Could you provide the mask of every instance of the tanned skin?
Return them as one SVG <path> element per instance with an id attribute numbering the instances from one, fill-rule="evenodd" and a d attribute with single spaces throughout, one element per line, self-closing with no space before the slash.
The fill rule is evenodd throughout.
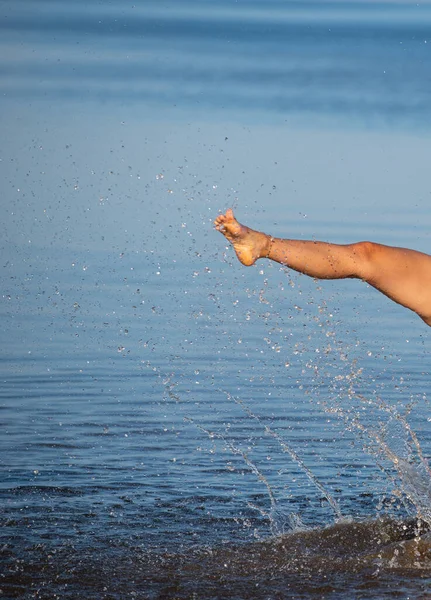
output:
<path id="1" fill-rule="evenodd" d="M 344 245 L 315 241 L 307 241 L 276 238 L 266 234 L 249 228 L 239 223 L 235 218 L 232 210 L 228 209 L 225 214 L 219 215 L 214 221 L 215 228 L 222 233 L 233 246 L 239 261 L 246 266 L 252 266 L 258 259 L 267 258 L 311 277 L 319 279 L 333 279 L 356 278 L 365 281 L 395 302 L 415 312 L 427 325 L 431 326 L 431 256 L 411 249 L 389 246 L 367 241 Z"/>

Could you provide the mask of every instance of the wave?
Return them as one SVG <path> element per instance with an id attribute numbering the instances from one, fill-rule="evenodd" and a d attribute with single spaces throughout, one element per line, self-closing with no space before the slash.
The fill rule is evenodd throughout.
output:
<path id="1" fill-rule="evenodd" d="M 431 535 L 428 526 L 417 520 L 401 521 L 377 519 L 365 522 L 343 522 L 322 529 L 300 530 L 263 541 L 235 546 L 226 544 L 216 547 L 190 548 L 181 552 L 150 552 L 113 537 L 103 543 L 94 536 L 84 547 L 79 538 L 53 551 L 41 544 L 17 558 L 12 549 L 4 547 L 2 552 L 5 568 L 1 587 L 6 597 L 31 597 L 31 590 L 38 590 L 37 598 L 53 598 L 58 593 L 64 598 L 123 598 L 129 595 L 147 599 L 176 598 L 243 598 L 324 598 L 330 593 L 332 598 L 347 598 L 360 591 L 362 598 L 393 597 L 394 585 L 398 591 L 426 590 L 431 578 Z"/>

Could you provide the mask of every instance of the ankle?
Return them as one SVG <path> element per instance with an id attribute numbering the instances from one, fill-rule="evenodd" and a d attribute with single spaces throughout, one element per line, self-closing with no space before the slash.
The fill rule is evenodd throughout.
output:
<path id="1" fill-rule="evenodd" d="M 270 254 L 272 250 L 275 239 L 271 236 L 263 233 L 264 239 L 261 250 L 260 254 L 260 258 L 270 258 Z"/>

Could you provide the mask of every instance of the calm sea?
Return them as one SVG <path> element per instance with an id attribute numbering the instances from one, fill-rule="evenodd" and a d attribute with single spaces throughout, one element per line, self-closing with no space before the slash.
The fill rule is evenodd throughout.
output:
<path id="1" fill-rule="evenodd" d="M 1 344 L 0 455 L 1 465 L 0 595 L 5 598 L 166 599 L 366 599 L 431 597 L 431 474 L 427 459 L 431 453 L 429 330 L 419 319 L 359 281 L 317 282 L 263 260 L 247 270 L 212 225 L 215 215 L 233 205 L 240 221 L 277 236 L 350 242 L 365 238 L 431 252 L 430 165 L 431 147 L 431 3 L 252 0 L 138 1 L 3 0 L 0 4 Z"/>

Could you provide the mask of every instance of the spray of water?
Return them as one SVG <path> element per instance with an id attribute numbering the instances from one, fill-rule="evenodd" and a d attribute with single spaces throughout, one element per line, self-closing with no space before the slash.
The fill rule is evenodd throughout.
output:
<path id="1" fill-rule="evenodd" d="M 365 398 L 362 394 L 356 394 L 357 398 L 382 412 L 388 413 L 393 421 L 400 425 L 404 434 L 404 444 L 407 449 L 408 456 L 404 458 L 391 448 L 385 438 L 385 433 L 389 427 L 388 423 L 380 431 L 365 425 L 356 417 L 352 418 L 346 411 L 339 407 L 336 411 L 339 417 L 343 419 L 350 429 L 359 433 L 362 441 L 364 450 L 370 453 L 376 458 L 380 456 L 389 460 L 398 475 L 398 484 L 401 498 L 406 497 L 410 503 L 414 506 L 417 516 L 431 525 L 431 471 L 427 460 L 424 455 L 416 434 L 412 429 L 405 416 L 401 415 L 396 409 L 379 398 L 375 400 Z M 391 477 L 387 470 L 377 459 L 376 463 L 387 476 Z"/>
<path id="2" fill-rule="evenodd" d="M 270 502 L 270 511 L 268 512 L 251 503 L 247 503 L 250 507 L 259 511 L 261 515 L 269 520 L 270 526 L 271 534 L 275 536 L 281 535 L 292 529 L 301 529 L 305 528 L 298 514 L 291 514 L 287 515 L 279 510 L 276 498 L 268 480 L 244 451 L 237 447 L 234 443 L 221 433 L 208 430 L 191 418 L 185 416 L 185 421 L 192 423 L 201 431 L 207 435 L 211 439 L 220 439 L 229 449 L 234 455 L 239 455 L 247 466 L 265 487 L 267 491 Z"/>
<path id="3" fill-rule="evenodd" d="M 260 417 L 252 412 L 242 400 L 234 397 L 226 391 L 225 393 L 228 398 L 232 400 L 241 407 L 248 416 L 256 420 L 259 424 L 263 426 L 266 433 L 275 439 L 276 439 L 283 451 L 284 452 L 289 454 L 292 459 L 306 475 L 311 482 L 322 494 L 327 500 L 332 509 L 337 520 L 342 520 L 343 516 L 339 507 L 338 503 L 308 467 L 293 448 L 283 440 L 279 434 L 266 424 L 263 423 Z"/>

